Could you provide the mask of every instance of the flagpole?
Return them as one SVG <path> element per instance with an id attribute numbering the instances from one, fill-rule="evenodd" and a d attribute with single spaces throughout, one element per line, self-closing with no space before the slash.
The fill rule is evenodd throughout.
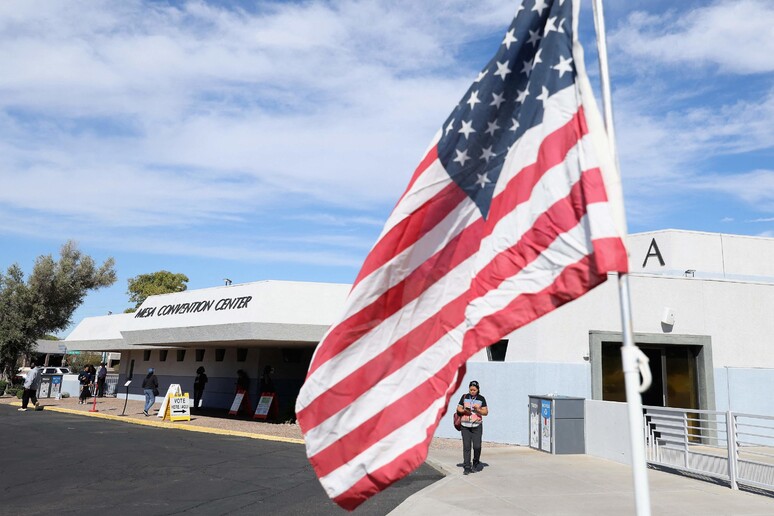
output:
<path id="1" fill-rule="evenodd" d="M 641 516 L 651 516 L 650 501 L 642 426 L 642 403 L 640 391 L 640 350 L 636 347 L 634 342 L 628 274 L 618 274 L 619 297 L 621 309 L 623 344 L 621 351 L 627 402 L 632 463 L 632 469 L 635 497 L 636 515 Z M 604 119 L 615 167 L 620 174 L 612 113 L 612 104 L 607 57 L 606 38 L 602 0 L 593 0 L 594 19 L 597 36 Z M 649 367 L 644 362 L 644 368 Z"/>

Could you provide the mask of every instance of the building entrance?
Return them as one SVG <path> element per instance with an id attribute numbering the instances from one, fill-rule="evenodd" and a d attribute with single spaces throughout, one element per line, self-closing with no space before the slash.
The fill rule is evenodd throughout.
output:
<path id="1" fill-rule="evenodd" d="M 648 356 L 653 379 L 651 386 L 642 396 L 642 405 L 699 409 L 699 385 L 697 371 L 697 362 L 701 346 L 641 344 L 637 345 Z M 617 342 L 602 342 L 601 350 L 602 360 L 602 399 L 608 401 L 626 401 L 623 372 L 621 361 L 621 344 Z"/>

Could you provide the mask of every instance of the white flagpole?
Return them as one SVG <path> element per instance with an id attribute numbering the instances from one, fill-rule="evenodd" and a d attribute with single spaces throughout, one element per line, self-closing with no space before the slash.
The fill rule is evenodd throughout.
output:
<path id="1" fill-rule="evenodd" d="M 650 499 L 642 427 L 643 417 L 639 375 L 640 365 L 644 365 L 643 375 L 645 379 L 643 386 L 646 390 L 650 383 L 647 362 L 640 359 L 642 354 L 634 343 L 628 274 L 619 274 L 619 296 L 621 308 L 623 343 L 621 350 L 627 400 L 636 512 L 637 516 L 651 516 Z M 616 146 L 612 112 L 612 105 L 607 57 L 606 38 L 602 0 L 593 0 L 594 18 L 597 36 L 604 117 L 608 138 L 616 169 L 620 173 Z"/>

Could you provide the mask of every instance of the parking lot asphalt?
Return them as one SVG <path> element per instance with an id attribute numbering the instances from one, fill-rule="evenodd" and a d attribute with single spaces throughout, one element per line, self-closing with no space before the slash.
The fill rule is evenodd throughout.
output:
<path id="1" fill-rule="evenodd" d="M 265 513 L 303 515 L 348 514 L 327 498 L 308 463 L 303 446 L 292 442 L 267 441 L 237 436 L 168 430 L 45 410 L 18 412 L 16 406 L 0 403 L 0 456 L 5 467 L 0 478 L 0 511 L 4 514 L 74 514 L 93 513 L 159 515 L 184 514 L 228 515 Z M 354 514 L 385 515 L 413 494 L 443 477 L 435 470 L 425 464 L 410 475 L 360 506 Z"/>

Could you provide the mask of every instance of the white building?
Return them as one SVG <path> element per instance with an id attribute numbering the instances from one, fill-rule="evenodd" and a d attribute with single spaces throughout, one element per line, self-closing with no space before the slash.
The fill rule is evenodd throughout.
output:
<path id="1" fill-rule="evenodd" d="M 650 358 L 654 381 L 643 400 L 645 404 L 774 415 L 774 400 L 762 395 L 774 382 L 774 274 L 774 239 L 671 230 L 629 235 L 630 275 L 635 341 Z M 197 366 L 204 365 L 210 380 L 204 395 L 205 405 L 226 408 L 233 397 L 236 369 L 244 369 L 253 381 L 251 388 L 257 393 L 257 377 L 266 365 L 273 366 L 283 417 L 291 417 L 293 404 L 315 346 L 340 312 L 350 285 L 264 281 L 150 297 L 136 313 L 86 318 L 66 339 L 69 350 L 121 351 L 121 380 L 134 374 L 130 393 L 140 396 L 139 379 L 153 366 L 163 386 L 175 382 L 190 390 Z M 485 440 L 528 444 L 528 395 L 553 393 L 602 400 L 624 400 L 624 391 L 620 360 L 621 327 L 617 283 L 613 276 L 594 291 L 519 330 L 470 359 L 463 389 L 471 378 L 479 380 L 491 410 L 485 425 Z M 438 426 L 436 436 L 457 437 L 449 418 Z"/>

